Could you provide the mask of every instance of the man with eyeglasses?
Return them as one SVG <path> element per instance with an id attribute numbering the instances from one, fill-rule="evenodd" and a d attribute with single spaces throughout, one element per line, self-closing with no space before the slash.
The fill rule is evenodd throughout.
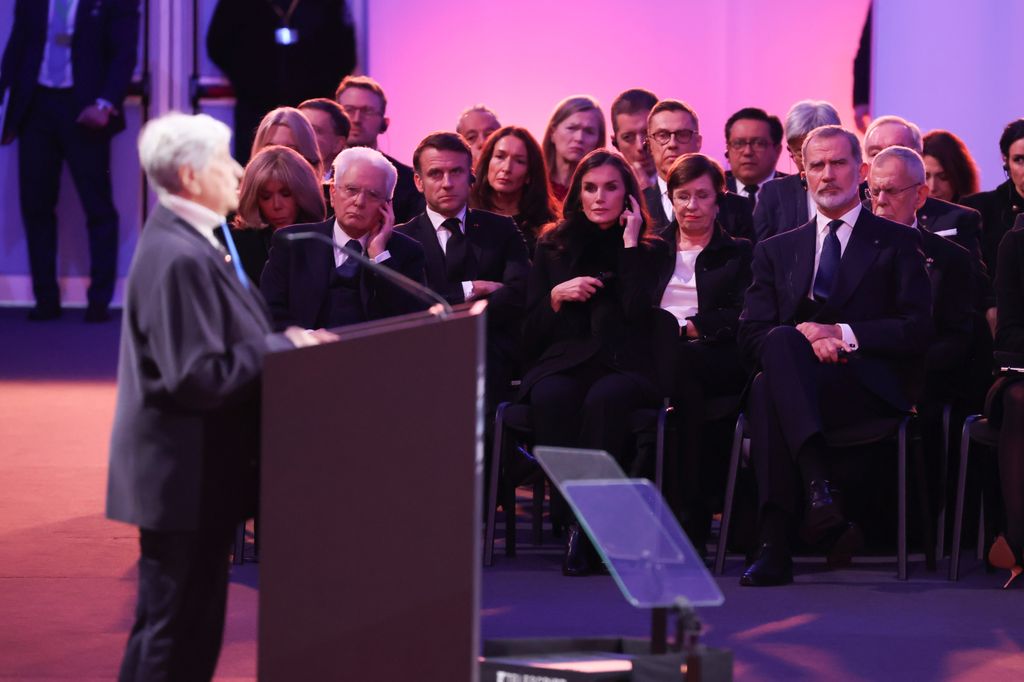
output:
<path id="1" fill-rule="evenodd" d="M 426 209 L 412 220 L 396 228 L 397 232 L 417 240 L 425 251 L 427 285 L 453 304 L 482 299 L 488 299 L 487 375 L 489 404 L 494 403 L 516 374 L 521 321 L 524 310 L 529 263 L 528 251 L 523 237 L 512 218 L 467 207 L 473 178 L 471 167 L 472 151 L 460 135 L 450 132 L 435 132 L 420 141 L 413 155 L 416 185 L 425 195 Z"/>
<path id="2" fill-rule="evenodd" d="M 351 127 L 347 143 L 350 148 L 360 146 L 378 149 L 378 137 L 387 131 L 390 121 L 386 114 L 387 99 L 381 84 L 367 76 L 346 76 L 337 87 L 335 97 L 350 119 Z M 423 210 L 423 197 L 415 186 L 412 168 L 385 154 L 385 158 L 394 166 L 398 174 L 392 205 L 397 223 L 406 222 Z"/>
<path id="3" fill-rule="evenodd" d="M 657 181 L 657 170 L 647 140 L 647 117 L 658 100 L 654 94 L 645 89 L 630 89 L 619 94 L 612 103 L 610 113 L 612 128 L 612 144 L 626 159 L 633 169 L 641 189 L 656 185 Z"/>
<path id="4" fill-rule="evenodd" d="M 918 398 L 920 363 L 932 334 L 931 293 L 919 233 L 874 215 L 862 206 L 858 186 L 866 172 L 857 135 L 837 126 L 823 126 L 809 132 L 802 149 L 808 189 L 816 204 L 816 216 L 802 226 L 758 243 L 754 251 L 752 284 L 746 293 L 738 331 L 739 345 L 749 361 L 760 369 L 750 388 L 747 412 L 751 436 L 751 457 L 758 483 L 760 543 L 756 558 L 740 579 L 743 586 L 783 585 L 792 581 L 790 533 L 802 518 L 801 535 L 807 543 L 822 548 L 831 566 L 844 565 L 863 544 L 861 529 L 847 520 L 832 486 L 829 438 L 836 430 L 856 429 L 873 420 L 907 415 Z"/>
<path id="5" fill-rule="evenodd" d="M 726 173 L 726 181 L 728 189 L 747 199 L 755 207 L 760 189 L 769 180 L 787 176 L 775 170 L 782 148 L 783 127 L 779 119 L 758 108 L 748 107 L 739 110 L 729 117 L 725 125 L 726 153 L 730 168 Z"/>
<path id="6" fill-rule="evenodd" d="M 653 225 L 653 230 L 668 230 L 673 223 L 674 216 L 667 183 L 668 174 L 675 160 L 686 154 L 699 152 L 702 144 L 697 114 L 689 105 L 678 100 L 667 99 L 660 101 L 652 108 L 647 121 L 647 144 L 658 172 L 656 183 L 643 190 L 645 199 Z M 726 192 L 720 197 L 718 221 L 730 236 L 754 240 L 752 209 L 748 201 L 732 192 Z"/>
<path id="7" fill-rule="evenodd" d="M 293 325 L 309 329 L 332 328 L 421 310 L 426 306 L 393 284 L 377 276 L 341 250 L 315 239 L 290 240 L 295 233 L 315 232 L 421 283 L 425 281 L 423 248 L 411 238 L 395 232 L 391 200 L 397 177 L 396 169 L 380 152 L 364 147 L 351 147 L 340 152 L 334 161 L 334 178 L 330 194 L 334 217 L 322 223 L 302 224 L 280 229 L 274 233 L 267 261 L 259 285 L 271 311 L 274 327 L 279 330 Z"/>

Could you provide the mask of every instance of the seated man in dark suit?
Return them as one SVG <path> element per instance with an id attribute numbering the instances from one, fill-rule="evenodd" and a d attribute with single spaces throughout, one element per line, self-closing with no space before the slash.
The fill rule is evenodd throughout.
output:
<path id="1" fill-rule="evenodd" d="M 673 220 L 673 211 L 667 188 L 667 178 L 674 161 L 685 154 L 699 152 L 702 144 L 697 115 L 689 105 L 677 100 L 661 100 L 652 108 L 648 118 L 648 131 L 647 140 L 658 174 L 656 184 L 643 190 L 645 200 L 651 219 L 653 229 L 660 232 Z M 718 220 L 730 236 L 754 240 L 752 210 L 749 201 L 731 192 L 726 192 L 719 204 Z"/>
<path id="2" fill-rule="evenodd" d="M 756 206 L 760 190 L 767 182 L 776 178 L 784 178 L 787 174 L 777 172 L 775 168 L 781 153 L 783 127 L 777 116 L 771 115 L 759 108 L 746 107 L 731 115 L 725 124 L 726 154 L 730 168 L 726 175 L 727 190 L 748 199 L 752 207 Z"/>
<path id="3" fill-rule="evenodd" d="M 439 132 L 427 136 L 416 148 L 413 158 L 416 186 L 424 194 L 427 206 L 423 213 L 397 228 L 397 232 L 417 240 L 425 251 L 427 285 L 453 304 L 486 298 L 488 302 L 488 380 L 493 400 L 516 373 L 521 320 L 525 303 L 525 293 L 529 262 L 525 240 L 511 218 L 467 207 L 472 180 L 471 151 L 463 139 L 455 133 Z"/>
<path id="4" fill-rule="evenodd" d="M 319 233 L 418 282 L 424 282 L 424 250 L 412 239 L 394 232 L 394 216 L 390 206 L 398 172 L 377 150 L 356 147 L 344 150 L 336 157 L 331 195 L 335 217 L 321 223 L 295 225 L 275 231 L 260 286 L 270 308 L 275 328 L 280 329 L 293 325 L 309 328 L 330 328 L 412 312 L 426 307 L 392 283 L 385 280 L 342 252 L 317 239 L 290 240 L 291 235 L 306 232 Z"/>
<path id="5" fill-rule="evenodd" d="M 816 217 L 804 225 L 759 243 L 754 252 L 753 283 L 746 293 L 739 329 L 740 348 L 762 369 L 751 386 L 748 407 L 751 432 L 751 454 L 759 488 L 761 543 L 757 557 L 741 579 L 742 586 L 782 585 L 793 580 L 789 534 L 792 524 L 803 515 L 803 538 L 826 547 L 831 563 L 847 562 L 864 538 L 856 526 L 847 522 L 830 488 L 825 434 L 875 418 L 908 413 L 915 401 L 919 372 L 917 359 L 925 353 L 932 331 L 930 286 L 917 232 L 872 215 L 860 202 L 858 186 L 865 173 L 858 137 L 838 126 L 823 126 L 809 133 L 802 149 L 809 190 L 816 203 Z"/>
<path id="6" fill-rule="evenodd" d="M 810 219 L 814 211 L 814 204 L 808 194 L 803 174 L 802 147 L 806 135 L 815 128 L 825 125 L 840 125 L 839 115 L 831 104 L 825 101 L 803 100 L 794 104 L 787 113 L 785 128 L 788 151 L 797 168 L 798 173 L 767 182 L 761 186 L 753 216 L 756 239 L 761 240 L 804 224 Z"/>
<path id="7" fill-rule="evenodd" d="M 377 149 L 379 136 L 387 131 L 391 120 L 386 115 L 387 98 L 380 84 L 368 76 L 346 76 L 337 87 L 335 97 L 350 119 L 351 127 L 347 143 L 349 147 L 363 146 Z M 414 185 L 412 168 L 385 154 L 386 159 L 397 169 L 398 178 L 392 203 L 396 222 L 401 223 L 408 221 L 423 209 L 423 197 Z"/>

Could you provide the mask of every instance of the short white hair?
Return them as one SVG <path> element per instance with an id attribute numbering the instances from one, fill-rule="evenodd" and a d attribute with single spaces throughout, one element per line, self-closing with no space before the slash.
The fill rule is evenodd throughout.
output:
<path id="1" fill-rule="evenodd" d="M 341 151 L 335 159 L 333 165 L 334 170 L 333 175 L 335 183 L 351 166 L 361 163 L 367 164 L 385 173 L 386 199 L 391 200 L 397 180 L 397 170 L 380 151 L 367 147 L 350 147 Z"/>
<path id="2" fill-rule="evenodd" d="M 876 129 L 883 125 L 890 124 L 897 124 L 902 126 L 907 129 L 911 137 L 912 144 L 908 146 L 919 154 L 923 153 L 922 135 L 919 127 L 915 124 L 899 116 L 893 115 L 886 115 L 874 119 L 865 132 L 864 140 L 866 145 L 869 137 Z"/>
<path id="3" fill-rule="evenodd" d="M 177 193 L 182 190 L 179 168 L 189 167 L 197 171 L 204 169 L 214 155 L 230 142 L 232 132 L 228 126 L 206 114 L 189 115 L 178 112 L 171 112 L 146 123 L 139 134 L 138 143 L 140 163 L 150 182 L 161 193 Z"/>
<path id="4" fill-rule="evenodd" d="M 786 116 L 785 128 L 787 142 L 806 136 L 813 129 L 826 125 L 837 125 L 841 123 L 839 115 L 829 101 L 808 99 L 799 101 L 792 106 Z"/>
<path id="5" fill-rule="evenodd" d="M 926 181 L 926 174 L 923 159 L 915 150 L 902 146 L 897 145 L 888 147 L 877 154 L 872 161 L 872 168 L 891 159 L 897 159 L 902 163 L 911 180 L 919 184 L 924 184 Z"/>

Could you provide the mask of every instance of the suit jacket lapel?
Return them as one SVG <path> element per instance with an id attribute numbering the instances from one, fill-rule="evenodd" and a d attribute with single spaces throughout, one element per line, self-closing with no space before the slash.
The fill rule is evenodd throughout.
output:
<path id="1" fill-rule="evenodd" d="M 833 290 L 826 305 L 830 309 L 839 311 L 855 290 L 878 255 L 880 243 L 876 226 L 869 211 L 862 209 L 840 262 Z"/>
<path id="2" fill-rule="evenodd" d="M 416 220 L 413 237 L 422 245 L 425 255 L 425 267 L 428 285 L 433 289 L 443 291 L 447 279 L 444 254 L 438 242 L 436 232 L 425 212 L 420 214 Z"/>
<path id="3" fill-rule="evenodd" d="M 779 270 L 783 272 L 788 271 L 793 274 L 788 280 L 788 293 L 790 298 L 785 309 L 780 309 L 782 320 L 793 320 L 804 298 L 808 296 L 811 289 L 814 272 L 814 265 L 816 241 L 816 223 L 811 221 L 796 229 L 796 245 L 789 256 L 789 268 L 783 267 Z"/>
<path id="4" fill-rule="evenodd" d="M 793 190 L 792 199 L 793 203 L 796 207 L 796 224 L 803 224 L 809 221 L 810 217 L 808 213 L 807 198 L 807 190 L 803 189 L 803 185 L 799 182 L 792 183 Z"/>
<path id="5" fill-rule="evenodd" d="M 316 320 L 330 288 L 331 273 L 336 269 L 334 251 L 332 247 L 317 240 L 309 240 L 304 242 L 297 242 L 296 248 L 305 248 L 307 265 L 305 272 L 294 273 L 305 286 L 306 292 L 299 297 L 305 309 L 299 319 Z M 334 219 L 312 226 L 310 231 L 319 233 L 333 240 L 334 236 Z"/>
<path id="6" fill-rule="evenodd" d="M 676 258 L 678 246 L 677 237 L 678 228 L 674 219 L 671 223 L 662 230 L 661 235 L 668 248 L 668 256 L 664 259 L 659 260 L 657 276 L 657 292 L 659 296 L 663 295 L 675 269 Z"/>
<path id="7" fill-rule="evenodd" d="M 479 266 L 483 261 L 484 252 L 483 243 L 487 237 L 487 233 L 480 225 L 479 214 L 467 208 L 465 227 L 465 233 L 470 249 L 468 253 L 464 271 L 468 279 L 478 279 L 478 273 L 483 270 Z"/>

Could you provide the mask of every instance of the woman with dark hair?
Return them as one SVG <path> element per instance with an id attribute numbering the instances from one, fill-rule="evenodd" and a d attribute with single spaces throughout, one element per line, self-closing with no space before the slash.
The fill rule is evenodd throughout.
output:
<path id="1" fill-rule="evenodd" d="M 1024 118 L 1020 118 L 1006 125 L 999 141 L 1000 150 L 1003 160 L 1003 170 L 1007 177 L 1006 181 L 990 191 L 978 193 L 963 200 L 961 204 L 976 209 L 981 213 L 983 222 L 982 252 L 993 279 L 997 276 L 997 251 L 1004 234 L 1013 227 L 1017 215 L 1024 212 Z"/>
<path id="2" fill-rule="evenodd" d="M 656 369 L 652 365 L 649 335 L 641 322 L 646 311 L 633 304 L 638 271 L 644 265 L 640 246 L 655 238 L 645 232 L 648 222 L 639 186 L 628 162 L 617 152 L 595 150 L 581 160 L 571 180 L 561 222 L 546 229 L 538 243 L 528 288 L 524 333 L 527 367 L 520 389 L 520 399 L 531 404 L 537 445 L 595 448 L 609 452 L 628 469 L 630 445 L 629 414 L 637 408 L 658 405 Z M 567 576 L 588 574 L 596 557 L 575 524 L 569 527 L 563 571 Z M 556 500 L 552 510 L 556 521 L 566 521 L 566 509 Z"/>
<path id="3" fill-rule="evenodd" d="M 309 121 L 298 109 L 291 107 L 278 107 L 265 115 L 256 131 L 250 155 L 252 156 L 265 147 L 272 145 L 281 145 L 295 150 L 306 160 L 313 169 L 318 179 L 323 177 L 323 164 L 315 131 Z"/>
<path id="4" fill-rule="evenodd" d="M 549 121 L 543 137 L 542 148 L 553 195 L 560 201 L 564 200 L 577 163 L 590 152 L 602 146 L 606 136 L 603 113 L 597 101 L 588 95 L 568 97 L 558 104 Z"/>
<path id="5" fill-rule="evenodd" d="M 986 401 L 986 409 L 990 423 L 999 428 L 998 461 L 999 475 L 1005 510 L 1005 535 L 999 536 L 989 551 L 989 561 L 993 566 L 1010 570 L 1011 574 L 1004 588 L 1021 574 L 1024 560 L 1024 375 L 1014 373 L 997 379 Z M 1024 213 L 1017 219 L 1015 228 L 1006 233 L 999 247 L 997 276 L 995 284 L 997 298 L 998 322 L 995 341 L 996 351 L 1013 355 L 1000 359 L 999 365 L 1024 366 Z"/>
<path id="6" fill-rule="evenodd" d="M 681 156 L 672 165 L 667 178 L 668 193 L 673 209 L 673 221 L 663 230 L 662 239 L 647 250 L 651 266 L 643 268 L 645 300 L 641 303 L 669 311 L 679 323 L 679 337 L 673 385 L 673 401 L 683 418 L 679 459 L 667 461 L 665 493 L 697 550 L 704 555 L 711 516 L 703 490 L 720 490 L 721 467 L 702 466 L 702 451 L 713 454 L 721 449 L 701 447 L 700 437 L 707 399 L 740 394 L 748 378 L 736 344 L 736 332 L 745 292 L 751 282 L 752 245 L 746 239 L 732 238 L 717 221 L 720 201 L 726 190 L 723 168 L 707 155 L 692 153 Z"/>
<path id="7" fill-rule="evenodd" d="M 960 199 L 979 192 L 977 167 L 964 142 L 957 135 L 945 130 L 932 130 L 923 136 L 923 157 L 930 196 L 953 203 L 960 203 Z"/>
<path id="8" fill-rule="evenodd" d="M 526 240 L 531 256 L 535 250 L 537 239 L 542 227 L 556 219 L 557 207 L 551 194 L 547 172 L 540 146 L 526 129 L 515 126 L 505 126 L 491 134 L 483 148 L 475 170 L 476 180 L 472 188 L 470 200 L 471 207 L 486 210 L 513 218 Z"/>
<path id="9" fill-rule="evenodd" d="M 249 279 L 258 284 L 268 256 L 272 234 L 276 230 L 290 225 L 323 221 L 325 216 L 325 204 L 318 180 L 311 166 L 295 150 L 279 145 L 271 145 L 262 149 L 253 156 L 246 167 L 239 187 L 239 208 L 234 220 L 232 234 L 244 269 Z"/>

